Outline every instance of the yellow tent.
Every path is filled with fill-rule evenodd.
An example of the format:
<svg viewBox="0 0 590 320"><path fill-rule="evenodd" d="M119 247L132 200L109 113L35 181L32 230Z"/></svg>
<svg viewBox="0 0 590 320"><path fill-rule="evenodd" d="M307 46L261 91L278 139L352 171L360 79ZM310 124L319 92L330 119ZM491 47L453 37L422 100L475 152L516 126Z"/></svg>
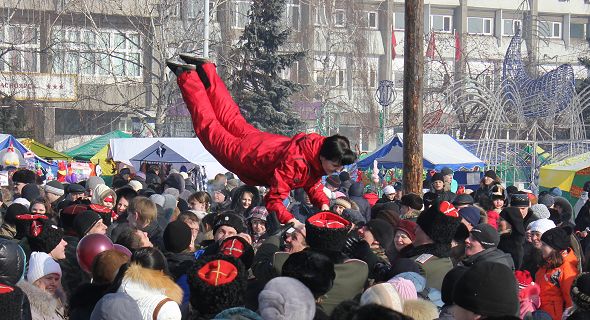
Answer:
<svg viewBox="0 0 590 320"><path fill-rule="evenodd" d="M590 152L579 155L554 163L540 167L540 174L539 183L541 187L546 188L558 187L563 193L563 195L571 201L573 201L580 197L584 183L590 180Z"/></svg>
<svg viewBox="0 0 590 320"><path fill-rule="evenodd" d="M27 138L23 138L18 140L19 141L39 157L48 160L71 160L71 157L63 153L57 151L36 141L32 139Z"/></svg>
<svg viewBox="0 0 590 320"><path fill-rule="evenodd" d="M110 176L117 174L117 168L115 163L108 157L109 146L108 144L101 148L96 154L90 158L90 161L95 164L100 165L103 175Z"/></svg>

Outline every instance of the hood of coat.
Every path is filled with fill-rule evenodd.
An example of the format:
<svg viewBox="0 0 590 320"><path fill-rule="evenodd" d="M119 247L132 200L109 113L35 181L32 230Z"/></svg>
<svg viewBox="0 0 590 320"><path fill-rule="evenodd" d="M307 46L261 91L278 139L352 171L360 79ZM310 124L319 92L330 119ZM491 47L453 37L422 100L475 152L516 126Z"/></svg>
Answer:
<svg viewBox="0 0 590 320"><path fill-rule="evenodd" d="M31 283L22 279L17 284L27 296L32 310L46 318L51 318L57 313L55 312L63 313L64 307L61 303L66 301L65 293L62 288L58 288L55 295L53 295L35 286Z"/></svg>
<svg viewBox="0 0 590 320"><path fill-rule="evenodd" d="M125 286L125 291L127 292L132 291L145 293L147 295L157 292L165 295L180 305L182 303L183 291L172 279L161 271L144 268L135 263L131 263L123 279L122 287Z"/></svg>
<svg viewBox="0 0 590 320"><path fill-rule="evenodd" d="M253 198L250 207L247 209L250 209L260 204L260 194L258 188L253 186L243 185L236 188L231 192L231 209L240 212L245 210L241 204L241 199L244 192L249 192L253 194Z"/></svg>
<svg viewBox="0 0 590 320"><path fill-rule="evenodd" d="M364 187L363 189L363 184L359 182L354 182L350 187L348 193L349 197L362 197L363 195Z"/></svg>

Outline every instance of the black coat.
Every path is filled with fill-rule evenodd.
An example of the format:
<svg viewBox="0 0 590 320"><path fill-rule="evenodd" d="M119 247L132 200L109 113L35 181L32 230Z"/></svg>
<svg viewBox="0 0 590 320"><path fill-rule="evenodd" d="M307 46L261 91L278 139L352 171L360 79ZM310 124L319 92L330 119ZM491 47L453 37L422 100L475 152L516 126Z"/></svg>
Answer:
<svg viewBox="0 0 590 320"><path fill-rule="evenodd" d="M355 183L351 185L348 194L349 198L356 203L362 216L363 216L367 222L371 219L371 207L369 203L363 196L363 187L362 183Z"/></svg>
<svg viewBox="0 0 590 320"><path fill-rule="evenodd" d="M469 267L476 265L474 264L480 263L486 261L499 263L505 265L514 271L515 270L513 261L512 256L496 248L489 248L469 257L467 257L460 262L460 264Z"/></svg>
<svg viewBox="0 0 590 320"><path fill-rule="evenodd" d="M58 261L62 271L62 279L61 277L62 286L68 297L71 297L78 287L82 285L90 282L90 276L82 270L78 263L76 253L76 248L80 240L79 238L72 236L64 236L64 239L67 243L65 251L66 258Z"/></svg>
<svg viewBox="0 0 590 320"><path fill-rule="evenodd" d="M166 252L165 256L167 260L168 268L175 281L177 281L182 275L186 274L187 271L192 265L196 259L192 253L178 253Z"/></svg>
<svg viewBox="0 0 590 320"><path fill-rule="evenodd" d="M71 297L69 305L69 320L89 320L93 310L98 301L105 295L110 287L110 284L95 284L87 283L78 287L75 292Z"/></svg>
<svg viewBox="0 0 590 320"><path fill-rule="evenodd" d="M575 219L575 230L579 231L583 231L584 230L588 227L590 227L590 201L586 201L580 210L576 218Z"/></svg>
<svg viewBox="0 0 590 320"><path fill-rule="evenodd" d="M502 218L508 222L512 227L511 232L500 235L500 241L498 247L502 251L511 255L514 261L514 267L519 271L523 260L524 252L525 232L524 221L518 208L514 207L507 207L500 214Z"/></svg>

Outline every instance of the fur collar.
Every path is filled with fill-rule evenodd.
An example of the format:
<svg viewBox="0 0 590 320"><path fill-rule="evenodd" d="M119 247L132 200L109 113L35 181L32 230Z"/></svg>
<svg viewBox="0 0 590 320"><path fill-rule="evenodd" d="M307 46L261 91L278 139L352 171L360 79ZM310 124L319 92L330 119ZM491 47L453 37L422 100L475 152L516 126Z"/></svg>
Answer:
<svg viewBox="0 0 590 320"><path fill-rule="evenodd" d="M64 307L61 302L65 302L65 294L61 288L58 288L55 296L35 286L31 283L22 279L17 284L27 296L32 310L34 310L44 318L50 318L55 317L58 313L63 315Z"/></svg>
<svg viewBox="0 0 590 320"><path fill-rule="evenodd" d="M146 287L148 289L160 291L165 295L176 302L180 305L182 303L183 293L182 289L168 276L161 271L144 268L133 262L129 267L125 274L124 279L125 280L139 284Z"/></svg>

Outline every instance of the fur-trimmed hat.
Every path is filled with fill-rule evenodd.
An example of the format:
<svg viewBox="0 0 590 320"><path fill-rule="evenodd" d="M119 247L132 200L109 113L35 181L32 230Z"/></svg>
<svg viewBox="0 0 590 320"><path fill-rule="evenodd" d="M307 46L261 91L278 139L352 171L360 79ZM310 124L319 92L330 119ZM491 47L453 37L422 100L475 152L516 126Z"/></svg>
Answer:
<svg viewBox="0 0 590 320"><path fill-rule="evenodd" d="M458 210L450 203L445 201L439 203L435 202L430 208L421 213L418 217L416 222L420 227L435 243L450 244L461 221Z"/></svg>
<svg viewBox="0 0 590 320"><path fill-rule="evenodd" d="M246 293L247 279L247 274L242 263L234 257L221 255L204 256L194 262L193 266L187 271L190 292L190 305L202 316L211 318L218 313L223 310L234 307L243 306Z"/></svg>
<svg viewBox="0 0 590 320"><path fill-rule="evenodd" d="M338 199L334 199L332 203L332 206L338 205L343 207L347 209L350 209L351 207L351 203L345 198L336 198Z"/></svg>
<svg viewBox="0 0 590 320"><path fill-rule="evenodd" d="M415 210L422 210L424 203L421 197L418 195L414 193L410 193L403 195L401 199L401 204Z"/></svg>
<svg viewBox="0 0 590 320"><path fill-rule="evenodd" d="M27 169L22 169L15 171L12 176L12 181L15 183L23 183L27 184L36 182L36 176L35 172L32 171Z"/></svg>
<svg viewBox="0 0 590 320"><path fill-rule="evenodd" d="M29 234L27 236L30 247L32 251L44 252L49 254L53 249L59 245L63 238L64 234L62 230L48 220L42 221L33 221L31 225Z"/></svg>
<svg viewBox="0 0 590 320"><path fill-rule="evenodd" d="M224 213L218 214L215 218L213 225L213 234L215 234L217 230L222 226L227 226L231 227L235 229L237 233L241 233L247 230L241 217L235 214L226 212Z"/></svg>
<svg viewBox="0 0 590 320"><path fill-rule="evenodd" d="M226 256L231 256L239 259L244 265L248 270L251 266L253 261L254 256L254 252L253 248L245 239L240 236L233 236L223 240L219 246L219 253Z"/></svg>
<svg viewBox="0 0 590 320"><path fill-rule="evenodd" d="M313 249L324 250L336 252L340 252L344 246L351 223L342 217L334 213L325 211L316 214L310 217L306 221L306 243Z"/></svg>

